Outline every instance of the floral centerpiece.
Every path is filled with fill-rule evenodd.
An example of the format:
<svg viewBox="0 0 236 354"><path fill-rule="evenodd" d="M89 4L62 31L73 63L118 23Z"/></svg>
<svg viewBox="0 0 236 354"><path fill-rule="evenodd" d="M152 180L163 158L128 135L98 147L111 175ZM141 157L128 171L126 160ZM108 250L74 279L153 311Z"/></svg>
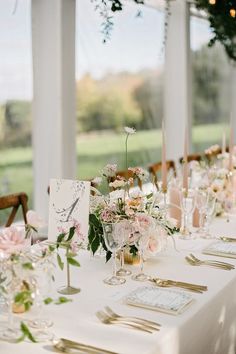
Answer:
<svg viewBox="0 0 236 354"><path fill-rule="evenodd" d="M125 130L126 135L125 144L125 156L127 177L117 175L117 164L109 164L104 167L100 176L93 181L97 183L105 180L108 185L109 193L103 196L98 190L94 190L94 195L91 195L90 205L89 228L89 247L94 254L101 246L106 252L106 261L110 259L111 253L106 246L103 235L103 223L117 223L122 221L120 228L120 233L125 234L126 244L131 255L137 255L137 249L134 241L136 233L144 232L148 238L147 246L145 252L146 258L160 251L168 234L172 234L176 231L175 220L168 218L159 207L156 201L156 195L152 193L145 195L140 188L136 187L133 188L134 180L143 181L147 181L149 173L141 167L128 167L128 140L129 136L135 133L135 129L126 127Z"/></svg>
<svg viewBox="0 0 236 354"><path fill-rule="evenodd" d="M196 181L196 174L199 176L198 181L194 186L201 190L209 189L216 194L216 205L215 210L216 216L221 216L224 212L228 212L233 209L234 203L234 184L233 171L230 172L229 167L229 153L225 152L222 155L219 145L213 145L204 151L207 158L205 161L198 162L196 161L191 162L190 167L192 176L195 176L191 178ZM235 152L234 148L233 155L233 166L236 166Z"/></svg>

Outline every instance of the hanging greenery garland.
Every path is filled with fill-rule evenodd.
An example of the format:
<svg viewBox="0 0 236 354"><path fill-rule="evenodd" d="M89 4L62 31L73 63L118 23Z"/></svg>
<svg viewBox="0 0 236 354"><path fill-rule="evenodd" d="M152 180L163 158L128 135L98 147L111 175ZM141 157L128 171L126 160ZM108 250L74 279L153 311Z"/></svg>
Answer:
<svg viewBox="0 0 236 354"><path fill-rule="evenodd" d="M204 10L207 12L209 22L215 36L210 40L209 45L210 46L214 45L217 40L222 43L225 49L227 54L232 60L236 61L236 0L196 0L196 8Z"/></svg>
<svg viewBox="0 0 236 354"><path fill-rule="evenodd" d="M236 0L195 0L195 4L197 8L206 11L208 15L208 19L210 23L210 27L212 28L214 36L209 42L209 46L213 46L217 40L218 41L221 42L225 48L227 54L230 59L236 61ZM104 42L110 38L110 34L112 30L113 26L113 18L112 13L123 10L125 0L91 0L95 5L95 9L99 11L101 16L104 20L102 26L102 32L104 36ZM146 0L131 0L137 4L144 4ZM169 14L169 8L168 11Z"/></svg>

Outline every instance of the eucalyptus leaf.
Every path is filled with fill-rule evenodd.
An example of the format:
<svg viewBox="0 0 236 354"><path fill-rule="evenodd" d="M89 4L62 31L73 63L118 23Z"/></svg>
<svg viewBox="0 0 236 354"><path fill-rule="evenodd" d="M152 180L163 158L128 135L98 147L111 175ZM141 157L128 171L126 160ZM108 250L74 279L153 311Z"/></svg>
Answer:
<svg viewBox="0 0 236 354"><path fill-rule="evenodd" d="M25 340L23 339L27 338L32 342L36 343L37 342L36 340L27 326L24 322L21 322L20 327L21 330L23 334L22 337L18 338L21 340Z"/></svg>
<svg viewBox="0 0 236 354"><path fill-rule="evenodd" d="M64 264L62 260L60 255L59 254L58 252L57 254L57 262L61 270L65 269L64 268Z"/></svg>
<svg viewBox="0 0 236 354"><path fill-rule="evenodd" d="M78 267L80 267L80 264L75 258L71 257L67 257L67 262L71 265Z"/></svg>

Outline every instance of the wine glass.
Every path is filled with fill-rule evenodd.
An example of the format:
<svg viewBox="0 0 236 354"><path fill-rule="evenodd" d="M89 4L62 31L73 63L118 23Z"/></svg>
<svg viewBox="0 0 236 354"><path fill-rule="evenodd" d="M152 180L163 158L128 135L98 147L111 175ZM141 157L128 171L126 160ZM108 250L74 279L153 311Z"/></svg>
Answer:
<svg viewBox="0 0 236 354"><path fill-rule="evenodd" d="M180 238L187 240L193 238L191 231L189 229L189 220L192 215L195 208L195 191L190 189L188 190L182 189L180 192L180 202L182 213L182 223L181 228L180 230L181 234Z"/></svg>
<svg viewBox="0 0 236 354"><path fill-rule="evenodd" d="M49 297L50 289L51 291L52 271L52 261L49 256L40 260L34 264L35 268L31 277L29 280L31 285L33 289L34 307L36 314L32 319L29 319L25 322L31 327L39 330L35 335L37 341L41 342L51 340L52 336L53 337L52 333L48 332L48 328L49 328L53 325L53 321L51 319L44 317L43 310L45 305L44 300Z"/></svg>
<svg viewBox="0 0 236 354"><path fill-rule="evenodd" d="M104 283L111 285L120 285L126 282L126 280L125 279L121 277L117 277L116 264L116 257L117 251L119 251L123 246L124 242L124 238L123 234L119 232L120 230L119 223L103 223L103 230L104 240L107 248L111 253L112 251L113 263L113 274L111 277L104 279Z"/></svg>
<svg viewBox="0 0 236 354"><path fill-rule="evenodd" d="M204 225L204 219L206 214L207 196L207 191L202 190L198 190L196 196L196 207L198 208L199 212L199 227L197 231L198 234L202 234L204 230L203 231Z"/></svg>
<svg viewBox="0 0 236 354"><path fill-rule="evenodd" d="M202 238L215 238L209 231L210 224L212 220L215 210L216 194L209 190L207 193L206 201L205 206L205 212L204 210L205 216L205 221L203 227L203 229L201 235Z"/></svg>
<svg viewBox="0 0 236 354"><path fill-rule="evenodd" d="M13 309L14 299L16 294L21 291L22 282L20 278L16 276L16 273L14 267L15 265L13 260L12 262L10 255L8 255L1 253L0 262L1 286L3 290L3 295L7 309L7 322L5 328L1 329L0 334L0 339L11 342L15 342L19 338L22 336L22 332L20 330L19 326L19 322L14 319L13 314Z"/></svg>
<svg viewBox="0 0 236 354"><path fill-rule="evenodd" d="M136 281L143 281L141 282L148 280L149 276L144 273L144 253L147 248L149 240L149 237L147 233L145 232L138 232L140 233L136 233L136 237L134 241L134 243L136 247L138 250L140 257L140 272L137 274L132 276L132 279Z"/></svg>
<svg viewBox="0 0 236 354"><path fill-rule="evenodd" d="M119 276L127 276L131 275L132 272L124 267L124 247L128 245L132 235L133 235L134 231L134 228L129 220L122 220L116 224L116 233L121 235L122 233L123 237L123 244L120 251L120 268L117 270L116 275Z"/></svg>

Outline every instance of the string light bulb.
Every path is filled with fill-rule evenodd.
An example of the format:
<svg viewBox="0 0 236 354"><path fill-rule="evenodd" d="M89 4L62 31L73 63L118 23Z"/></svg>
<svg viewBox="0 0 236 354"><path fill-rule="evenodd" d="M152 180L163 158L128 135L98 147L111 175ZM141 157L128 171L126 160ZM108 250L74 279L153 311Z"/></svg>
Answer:
<svg viewBox="0 0 236 354"><path fill-rule="evenodd" d="M230 11L230 16L234 18L236 17L236 10L233 8L231 8Z"/></svg>
<svg viewBox="0 0 236 354"><path fill-rule="evenodd" d="M216 4L216 0L209 0L209 4L211 5L215 5Z"/></svg>

